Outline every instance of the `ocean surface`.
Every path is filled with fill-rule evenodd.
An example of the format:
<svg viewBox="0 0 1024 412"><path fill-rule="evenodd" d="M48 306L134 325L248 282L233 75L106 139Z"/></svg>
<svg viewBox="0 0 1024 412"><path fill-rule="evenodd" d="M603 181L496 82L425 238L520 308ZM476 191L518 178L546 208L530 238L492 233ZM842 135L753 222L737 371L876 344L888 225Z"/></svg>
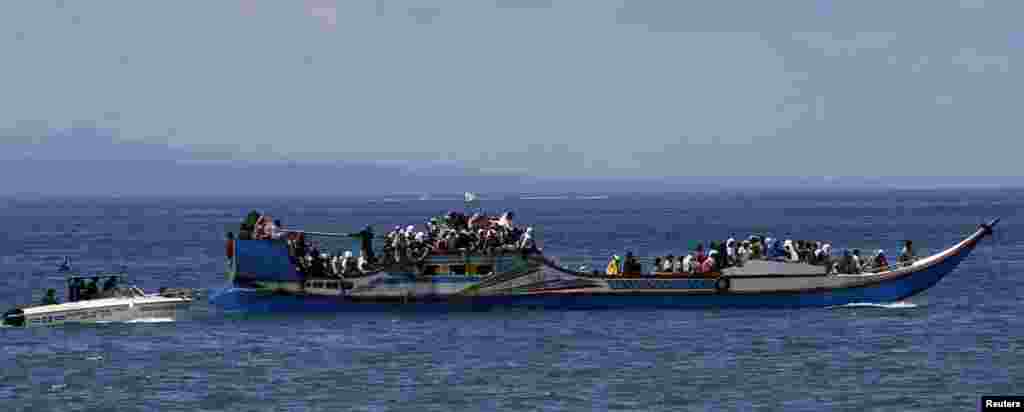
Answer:
<svg viewBox="0 0 1024 412"><path fill-rule="evenodd" d="M1024 190L945 189L924 191L603 195L599 193L484 197L480 205L492 211L515 210L518 223L534 225L548 254L588 257L599 263L628 249L641 256L677 254L692 242L760 232L797 239L828 240L838 247L885 250L894 257L905 238L913 240L920 254L953 245L990 217L1003 217L1001 224L958 269L925 293L894 304L791 310L669 310L579 311L500 310L481 313L342 313L326 315L224 315L201 298L178 321L0 329L0 411L188 411L211 410L247 411L696 410L813 410L894 411L977 410L981 395L1024 395L1024 321L1020 307L1024 284ZM64 287L56 266L67 255L81 272L124 270L145 290L166 286L196 288L204 293L224 285L224 238L252 208L268 212L289 227L320 231L353 231L371 223L380 233L395 225L420 224L432 215L464 207L460 194L420 200L417 196L367 199L144 199L138 198L0 199L0 309L38 301L47 287ZM328 247L358 249L353 243Z"/></svg>

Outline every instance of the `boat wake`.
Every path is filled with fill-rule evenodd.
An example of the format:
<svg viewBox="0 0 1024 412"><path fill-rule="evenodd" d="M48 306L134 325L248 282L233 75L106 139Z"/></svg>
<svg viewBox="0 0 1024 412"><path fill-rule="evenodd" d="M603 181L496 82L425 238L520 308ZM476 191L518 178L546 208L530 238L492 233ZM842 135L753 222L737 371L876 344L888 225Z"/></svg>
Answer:
<svg viewBox="0 0 1024 412"><path fill-rule="evenodd" d="M876 303L851 303L843 305L833 306L828 308L847 308L868 307L888 309L903 309L916 308L919 306L910 302L895 302L893 303L880 304Z"/></svg>

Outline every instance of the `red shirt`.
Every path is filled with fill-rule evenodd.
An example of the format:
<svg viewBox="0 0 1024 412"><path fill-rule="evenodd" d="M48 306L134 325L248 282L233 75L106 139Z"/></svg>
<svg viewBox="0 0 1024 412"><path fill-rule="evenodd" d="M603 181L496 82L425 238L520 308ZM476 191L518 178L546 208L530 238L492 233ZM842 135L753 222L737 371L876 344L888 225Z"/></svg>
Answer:
<svg viewBox="0 0 1024 412"><path fill-rule="evenodd" d="M234 254L234 240L232 239L228 239L226 243L226 257L230 259L233 258Z"/></svg>

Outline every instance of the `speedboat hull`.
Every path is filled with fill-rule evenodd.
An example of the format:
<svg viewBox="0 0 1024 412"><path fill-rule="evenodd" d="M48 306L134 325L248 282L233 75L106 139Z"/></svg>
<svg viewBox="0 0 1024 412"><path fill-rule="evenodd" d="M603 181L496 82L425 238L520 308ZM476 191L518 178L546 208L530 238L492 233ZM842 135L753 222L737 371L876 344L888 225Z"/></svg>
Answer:
<svg viewBox="0 0 1024 412"><path fill-rule="evenodd" d="M39 306L10 310L4 316L3 323L8 326L31 326L54 325L68 323L90 323L125 322L155 320L176 320L180 312L193 302L190 297L169 297L157 295L148 295L138 297L117 297Z"/></svg>

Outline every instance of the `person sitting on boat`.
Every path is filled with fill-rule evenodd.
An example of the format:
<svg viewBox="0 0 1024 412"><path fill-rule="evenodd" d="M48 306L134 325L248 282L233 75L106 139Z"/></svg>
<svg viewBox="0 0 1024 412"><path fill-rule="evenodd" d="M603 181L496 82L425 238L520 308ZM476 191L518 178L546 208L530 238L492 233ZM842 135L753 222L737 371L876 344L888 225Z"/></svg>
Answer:
<svg viewBox="0 0 1024 412"><path fill-rule="evenodd" d="M86 300L97 299L99 294L98 277L93 277L85 286L83 293L82 300Z"/></svg>
<svg viewBox="0 0 1024 412"><path fill-rule="evenodd" d="M366 257L362 255L358 257L357 262L356 268L359 272L364 273L368 272L369 268L369 263L367 258Z"/></svg>
<svg viewBox="0 0 1024 412"><path fill-rule="evenodd" d="M796 248L792 242L786 247L787 256L788 256L787 262L788 261L793 263L800 262L800 258L799 254L796 249Z"/></svg>
<svg viewBox="0 0 1024 412"><path fill-rule="evenodd" d="M859 249L853 249L851 258L852 264L853 274L859 274L863 272L865 262L862 262Z"/></svg>
<svg viewBox="0 0 1024 412"><path fill-rule="evenodd" d="M843 254L838 263L838 270L835 272L840 273L849 274L854 273L854 264L850 250L844 248Z"/></svg>
<svg viewBox="0 0 1024 412"><path fill-rule="evenodd" d="M225 250L225 254L227 259L230 264L234 256L234 246L235 242L234 239L234 235L232 232L228 232L226 236Z"/></svg>
<svg viewBox="0 0 1024 412"><path fill-rule="evenodd" d="M506 211L495 223L496 225L501 226L510 230L513 226L513 221L514 213L510 211Z"/></svg>
<svg viewBox="0 0 1024 412"><path fill-rule="evenodd" d="M769 258L777 260L778 259L785 259L786 255L786 252L783 246L783 243L776 239L771 239L769 246Z"/></svg>
<svg viewBox="0 0 1024 412"><path fill-rule="evenodd" d="M329 257L327 264L329 274L333 276L340 276L342 272L341 267L341 257L342 253L339 252Z"/></svg>
<svg viewBox="0 0 1024 412"><path fill-rule="evenodd" d="M536 251L536 243L533 237L533 227L528 227L522 236L519 242L518 248L523 251Z"/></svg>
<svg viewBox="0 0 1024 412"><path fill-rule="evenodd" d="M725 247L726 254L725 255L727 261L730 266L735 264L737 260L737 247L736 242L734 238L730 238L726 240Z"/></svg>
<svg viewBox="0 0 1024 412"><path fill-rule="evenodd" d="M358 263L354 257L352 251L345 251L343 259L343 264L342 266L343 274L348 275L354 273L358 270Z"/></svg>
<svg viewBox="0 0 1024 412"><path fill-rule="evenodd" d="M873 262L873 266L876 272L880 272L883 271L888 270L888 262L883 250L879 248L876 252L876 254Z"/></svg>
<svg viewBox="0 0 1024 412"><path fill-rule="evenodd" d="M704 260L697 265L696 273L704 274L713 272L715 269L715 263L717 251L713 249L708 252L708 255L704 259Z"/></svg>
<svg viewBox="0 0 1024 412"><path fill-rule="evenodd" d="M285 238L288 232L284 230L280 220L274 220L270 227L270 239L277 240L281 240L279 239Z"/></svg>
<svg viewBox="0 0 1024 412"><path fill-rule="evenodd" d="M763 246L761 240L758 236L751 236L748 240L750 255L750 259L758 259L762 258L763 254Z"/></svg>
<svg viewBox="0 0 1024 412"><path fill-rule="evenodd" d="M903 248L898 258L897 262L901 264L912 262L916 258L913 250L912 241L906 240Z"/></svg>
<svg viewBox="0 0 1024 412"><path fill-rule="evenodd" d="M717 250L716 259L716 263L715 270L717 271L729 266L729 262L725 242L716 242L715 247L716 252Z"/></svg>
<svg viewBox="0 0 1024 412"><path fill-rule="evenodd" d="M624 269L623 273L628 274L635 275L643 272L643 267L631 251L626 251L626 260L623 264Z"/></svg>
<svg viewBox="0 0 1024 412"><path fill-rule="evenodd" d="M118 278L114 276L110 276L104 281L103 288L102 292L104 297L112 297L116 294L117 286L118 288L117 282Z"/></svg>
<svg viewBox="0 0 1024 412"><path fill-rule="evenodd" d="M821 242L816 242L816 247L813 253L811 264L818 265L822 262L824 254L824 250L822 248Z"/></svg>
<svg viewBox="0 0 1024 412"><path fill-rule="evenodd" d="M250 240L254 238L256 224L258 221L261 215L258 211L252 210L254 211L250 211L240 226L239 235L239 240Z"/></svg>
<svg viewBox="0 0 1024 412"><path fill-rule="evenodd" d="M742 266L750 259L751 255L750 249L750 245L748 241L742 241L736 249L735 254L735 266Z"/></svg>
<svg viewBox="0 0 1024 412"><path fill-rule="evenodd" d="M51 305L60 304L56 296L56 290L52 288L49 288L46 293L43 297L41 301L41 305Z"/></svg>
<svg viewBox="0 0 1024 412"><path fill-rule="evenodd" d="M661 271L663 258L659 256L658 256L654 258L654 272L658 272Z"/></svg>
<svg viewBox="0 0 1024 412"><path fill-rule="evenodd" d="M606 268L606 274L610 276L618 276L620 272L619 269L619 261L620 259L618 255L613 255Z"/></svg>
<svg viewBox="0 0 1024 412"><path fill-rule="evenodd" d="M679 273L694 273L696 268L695 267L695 259L692 253L685 256L678 257L674 263L673 271Z"/></svg>
<svg viewBox="0 0 1024 412"><path fill-rule="evenodd" d="M270 239L270 224L271 226L270 216L266 215L261 215L257 221L255 228L254 239L259 240L263 240Z"/></svg>

